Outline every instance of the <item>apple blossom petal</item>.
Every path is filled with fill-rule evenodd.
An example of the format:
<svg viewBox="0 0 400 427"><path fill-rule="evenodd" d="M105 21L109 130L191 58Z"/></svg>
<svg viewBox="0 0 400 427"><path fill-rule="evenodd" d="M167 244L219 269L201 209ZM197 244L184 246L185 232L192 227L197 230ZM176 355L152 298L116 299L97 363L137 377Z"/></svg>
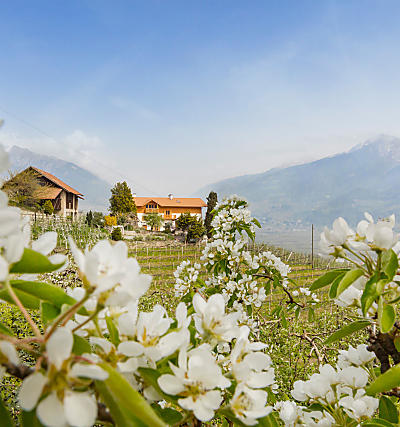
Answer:
<svg viewBox="0 0 400 427"><path fill-rule="evenodd" d="M132 341L127 341L119 344L118 348L118 352L119 352L129 357L132 357L139 356L143 353L144 349L142 345L140 343Z"/></svg>
<svg viewBox="0 0 400 427"><path fill-rule="evenodd" d="M67 420L64 413L64 407L62 403L58 398L55 392L53 392L40 402L37 408L36 413L41 423L48 427L65 427L68 425Z"/></svg>
<svg viewBox="0 0 400 427"><path fill-rule="evenodd" d="M71 426L78 427L92 427L95 423L97 416L97 403L94 397L88 393L76 392L67 392L64 398L64 411L68 422Z"/></svg>
<svg viewBox="0 0 400 427"><path fill-rule="evenodd" d="M23 409L26 411L31 411L36 405L42 393L44 387L48 380L46 376L39 372L35 372L24 379L20 388L18 396L18 400L21 407Z"/></svg>
<svg viewBox="0 0 400 427"><path fill-rule="evenodd" d="M194 296L192 301L194 309L195 309L196 313L201 314L204 312L206 305L207 304L203 297L198 293L197 292Z"/></svg>
<svg viewBox="0 0 400 427"><path fill-rule="evenodd" d="M3 256L0 256L0 281L4 281L8 277L9 271L9 265L7 261L5 260Z"/></svg>
<svg viewBox="0 0 400 427"><path fill-rule="evenodd" d="M132 357L133 358L129 358L127 361L123 362L118 362L117 365L119 371L123 373L132 373L136 371L139 366L139 363L137 359Z"/></svg>
<svg viewBox="0 0 400 427"><path fill-rule="evenodd" d="M47 355L50 362L55 365L57 369L60 369L63 361L70 357L73 345L73 335L71 331L65 327L59 327L51 336L48 341L46 345Z"/></svg>
<svg viewBox="0 0 400 427"><path fill-rule="evenodd" d="M159 377L157 382L161 389L166 393L172 395L177 395L184 391L185 387L180 379L173 375L168 374L164 374Z"/></svg>
<svg viewBox="0 0 400 427"><path fill-rule="evenodd" d="M75 377L80 377L89 378L97 380L104 380L108 378L108 373L100 367L94 364L80 363L75 363L69 372L70 376Z"/></svg>
<svg viewBox="0 0 400 427"><path fill-rule="evenodd" d="M98 345L104 352L105 354L109 354L112 350L114 348L115 348L113 344L109 341L103 338L95 337L90 337L89 340L90 344L94 345Z"/></svg>
<svg viewBox="0 0 400 427"><path fill-rule="evenodd" d="M57 240L58 236L57 232L51 231L47 232L42 235L36 240L32 242L32 249L37 252L39 252L44 255L48 255L49 253L53 251L57 244Z"/></svg>
<svg viewBox="0 0 400 427"><path fill-rule="evenodd" d="M14 364L14 365L18 365L20 362L18 354L13 344L7 341L1 339L0 344L0 353L1 353L6 357L7 357L8 361Z"/></svg>

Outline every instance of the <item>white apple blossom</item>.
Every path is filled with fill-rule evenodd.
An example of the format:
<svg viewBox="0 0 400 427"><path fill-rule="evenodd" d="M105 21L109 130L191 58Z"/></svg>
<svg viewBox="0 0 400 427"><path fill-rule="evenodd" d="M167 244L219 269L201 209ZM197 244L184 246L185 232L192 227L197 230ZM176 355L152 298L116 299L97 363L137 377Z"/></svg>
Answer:
<svg viewBox="0 0 400 427"><path fill-rule="evenodd" d="M294 426L299 425L298 422L301 418L302 414L302 407L297 406L295 402L291 401L283 401L275 403L274 407L275 410L279 411L279 415L281 419L284 423L285 427L290 427Z"/></svg>
<svg viewBox="0 0 400 427"><path fill-rule="evenodd" d="M257 419L264 417L271 413L272 407L267 405L268 393L263 390L254 390L245 386L244 384L239 384L236 388L233 396L229 403L231 409L235 416L246 425L253 425L257 424Z"/></svg>
<svg viewBox="0 0 400 427"><path fill-rule="evenodd" d="M369 213L365 213L366 220L360 221L357 227L357 234L360 240L366 244L370 245L372 248L389 249L393 247L398 241L398 235L393 232L393 229L395 225L395 215L393 214L387 218L379 220L375 223L372 217ZM357 248L360 249L365 249L363 248Z"/></svg>
<svg viewBox="0 0 400 427"><path fill-rule="evenodd" d="M333 222L332 231L326 227L325 228L322 234L328 246L333 248L342 246L348 243L348 240L354 236L354 231L350 228L345 220L341 216Z"/></svg>
<svg viewBox="0 0 400 427"><path fill-rule="evenodd" d="M220 406L223 398L220 390L229 387L230 381L223 376L221 369L218 365L208 345L204 344L188 352L183 349L179 352L178 367L170 363L170 367L173 373L161 375L158 379L158 384L163 392L172 395L181 396L177 401L182 408L193 412L197 419L204 422L211 420L215 412Z"/></svg>
<svg viewBox="0 0 400 427"><path fill-rule="evenodd" d="M90 427L94 424L97 416L97 404L93 395L88 391L81 390L84 384L79 378L102 380L108 378L108 373L95 364L79 362L74 364L74 358L72 354L73 337L71 331L64 327L60 327L53 334L46 343L46 352L48 363L48 369L46 373L36 371L23 380L19 393L19 405L28 412L37 407L36 413L42 423L47 427L67 426ZM66 387L60 391L58 387L61 379ZM75 391L76 386L79 390Z"/></svg>
<svg viewBox="0 0 400 427"><path fill-rule="evenodd" d="M94 295L99 295L105 292L115 290L107 295L108 299L105 304L114 305L122 305L139 298L146 292L150 285L151 277L145 274L140 274L140 268L136 260L128 257L128 248L124 242L118 242L113 245L108 241L104 240L99 242L90 250L86 249L84 253L78 249L74 242L70 237L69 241L72 254L79 269L87 282L95 288Z"/></svg>
<svg viewBox="0 0 400 427"><path fill-rule="evenodd" d="M214 294L206 301L200 294L196 293L193 298L193 306L195 311L194 318L196 328L198 332L207 342L208 338L212 343L229 342L238 335L239 329L237 325L239 314L234 312L227 314L225 312L225 302L223 296L220 294Z"/></svg>
<svg viewBox="0 0 400 427"><path fill-rule="evenodd" d="M169 318L165 309L161 305L156 305L151 312L141 312L136 319L136 312L123 314L120 318L118 326L121 334L126 336L126 340L120 343L118 347L118 352L130 358L145 357L152 365L159 360L172 354L179 348L189 342L190 336L187 326L190 321L187 317L187 310L183 303L178 305L176 314L178 321L177 330L168 333L173 320Z"/></svg>
<svg viewBox="0 0 400 427"><path fill-rule="evenodd" d="M355 348L350 345L348 350L339 350L339 354L338 359L337 366L342 369L351 366L361 366L366 364L370 362L375 358L375 354L367 349L367 345L361 344Z"/></svg>
<svg viewBox="0 0 400 427"><path fill-rule="evenodd" d="M352 418L358 420L356 421L361 421L363 418L372 417L375 412L378 408L379 400L373 397L365 395L365 391L361 389L362 390L358 390L354 397L352 396L346 396L339 400L340 406L344 408L345 412Z"/></svg>

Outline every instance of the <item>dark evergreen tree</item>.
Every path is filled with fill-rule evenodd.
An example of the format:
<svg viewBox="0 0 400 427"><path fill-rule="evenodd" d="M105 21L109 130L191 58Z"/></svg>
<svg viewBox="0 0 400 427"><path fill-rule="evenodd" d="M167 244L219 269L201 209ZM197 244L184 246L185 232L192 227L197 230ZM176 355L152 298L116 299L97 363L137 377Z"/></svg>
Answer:
<svg viewBox="0 0 400 427"><path fill-rule="evenodd" d="M180 215L176 222L176 227L182 231L186 232L186 241L198 240L205 234L205 230L203 222L201 218L197 218L194 214L193 216L189 213L185 213Z"/></svg>
<svg viewBox="0 0 400 427"><path fill-rule="evenodd" d="M88 226L91 227L93 222L93 214L91 210L86 214L86 216L85 221Z"/></svg>
<svg viewBox="0 0 400 427"><path fill-rule="evenodd" d="M218 202L217 193L213 191L211 191L208 196L207 199L207 209L204 223L206 231L207 237L210 238L212 237L212 228L211 223L214 215L213 212Z"/></svg>
<svg viewBox="0 0 400 427"><path fill-rule="evenodd" d="M110 213L114 216L118 216L121 214L136 213L136 206L132 194L131 190L125 181L123 182L118 182L111 190L112 195L109 200L110 204Z"/></svg>

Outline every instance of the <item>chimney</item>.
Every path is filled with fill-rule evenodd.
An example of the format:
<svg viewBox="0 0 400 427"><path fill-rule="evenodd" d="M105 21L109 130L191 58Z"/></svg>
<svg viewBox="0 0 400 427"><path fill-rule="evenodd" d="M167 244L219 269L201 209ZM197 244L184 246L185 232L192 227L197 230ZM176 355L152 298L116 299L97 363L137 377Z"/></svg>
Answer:
<svg viewBox="0 0 400 427"><path fill-rule="evenodd" d="M173 198L173 194L168 194L168 197L171 201Z"/></svg>

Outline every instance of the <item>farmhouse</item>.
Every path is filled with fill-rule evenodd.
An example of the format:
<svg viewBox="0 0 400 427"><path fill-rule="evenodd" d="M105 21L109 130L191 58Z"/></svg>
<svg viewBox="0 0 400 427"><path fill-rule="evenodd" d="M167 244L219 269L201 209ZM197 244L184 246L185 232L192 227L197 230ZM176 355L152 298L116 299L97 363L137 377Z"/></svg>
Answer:
<svg viewBox="0 0 400 427"><path fill-rule="evenodd" d="M143 227L148 228L146 223L143 218L145 214L154 213L160 214L165 223L170 223L174 227L175 220L183 213L189 213L200 218L202 217L202 208L208 205L200 198L177 198L170 194L166 197L137 197L134 193L133 198L137 208L138 225Z"/></svg>
<svg viewBox="0 0 400 427"><path fill-rule="evenodd" d="M54 214L63 217L70 217L74 220L78 214L78 200L83 198L83 194L82 194L59 179L51 174L38 168L31 166L21 172L5 184L7 188L13 185L13 180L17 181L16 177L22 174L34 174L41 188L35 191L34 198L42 202L50 200L54 208Z"/></svg>

